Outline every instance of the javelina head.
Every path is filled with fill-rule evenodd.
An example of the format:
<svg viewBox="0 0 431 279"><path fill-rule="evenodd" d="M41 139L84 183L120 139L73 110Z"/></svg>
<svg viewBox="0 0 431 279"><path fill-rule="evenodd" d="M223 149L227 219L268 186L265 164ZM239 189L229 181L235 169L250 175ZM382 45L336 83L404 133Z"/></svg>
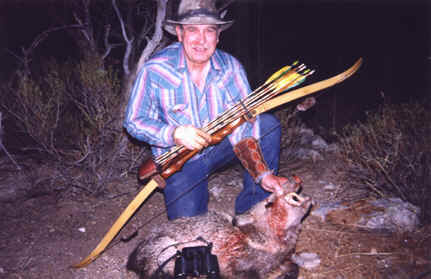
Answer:
<svg viewBox="0 0 431 279"><path fill-rule="evenodd" d="M298 191L299 185L286 185L283 192L279 194L273 193L266 199L256 205L247 213L236 217L233 223L242 230L250 232L255 231L267 238L272 238L279 241L284 241L291 236L292 232L295 234L303 218L308 212L312 204L311 198L307 196L298 194L293 191Z"/></svg>

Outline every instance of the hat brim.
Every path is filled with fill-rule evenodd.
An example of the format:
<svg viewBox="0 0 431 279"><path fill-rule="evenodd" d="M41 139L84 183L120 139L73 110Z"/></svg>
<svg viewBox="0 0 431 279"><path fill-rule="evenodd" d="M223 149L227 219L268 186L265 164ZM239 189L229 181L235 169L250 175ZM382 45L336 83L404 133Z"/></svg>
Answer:
<svg viewBox="0 0 431 279"><path fill-rule="evenodd" d="M164 29L169 33L176 36L176 32L175 27L178 25L196 24L215 25L219 25L220 31L223 31L229 28L234 22L233 20L231 21L224 21L214 18L206 16L198 16L194 17L190 17L181 21L170 20L166 20L164 23Z"/></svg>

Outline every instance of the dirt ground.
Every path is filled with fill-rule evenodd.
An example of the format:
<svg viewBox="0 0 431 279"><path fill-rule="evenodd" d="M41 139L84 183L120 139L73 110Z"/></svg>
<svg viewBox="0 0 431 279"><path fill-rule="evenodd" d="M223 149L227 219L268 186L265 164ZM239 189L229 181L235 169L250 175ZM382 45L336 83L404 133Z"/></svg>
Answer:
<svg viewBox="0 0 431 279"><path fill-rule="evenodd" d="M71 199L61 199L51 194L47 193L16 201L0 203L0 278L59 278L102 279L138 278L134 273L127 271L126 264L129 255L149 229L167 220L163 204L163 195L157 191L147 200L123 229L109 248L96 260L87 267L80 269L74 269L69 266L77 263L92 251L122 211L137 193L139 185L134 177L125 177L120 182L108 185L111 195L96 198L83 197ZM303 228L297 244L297 252L305 252L316 253L321 260L320 266L309 270L301 269L299 277L304 279L319 278L394 278L398 279L411 278L417 279L431 278L431 226L424 227L414 233L396 234L385 232L372 232L347 224L336 224L324 222L310 214L303 222ZM360 198L361 193L349 192L348 185L342 181L338 181L334 169L335 161L329 157L316 162L308 161L300 161L295 166L282 163L280 171L282 175L298 174L303 180L303 192L313 197L315 209L323 201L352 200ZM212 176L210 182L211 200L209 205L211 209L221 210L231 214L235 198L241 187L239 167L233 167ZM10 175L3 172L0 176L0 183L10 183ZM138 235L129 239L138 229ZM13 183L24 183L18 179Z"/></svg>

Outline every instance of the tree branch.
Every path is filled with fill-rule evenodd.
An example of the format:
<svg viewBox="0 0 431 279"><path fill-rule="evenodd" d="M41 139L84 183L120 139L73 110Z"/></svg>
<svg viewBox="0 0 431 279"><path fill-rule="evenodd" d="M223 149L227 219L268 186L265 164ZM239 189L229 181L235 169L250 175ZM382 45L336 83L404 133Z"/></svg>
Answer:
<svg viewBox="0 0 431 279"><path fill-rule="evenodd" d="M127 34L126 28L124 23L124 19L123 19L116 2L116 0L112 0L112 4L116 14L120 22L123 37L126 43L126 47L125 54L123 58L123 69L127 77L130 73L129 61L133 48L133 44L134 38L129 38Z"/></svg>
<svg viewBox="0 0 431 279"><path fill-rule="evenodd" d="M225 2L218 10L219 13L223 12L225 10L232 4L237 0L229 0Z"/></svg>
<svg viewBox="0 0 431 279"><path fill-rule="evenodd" d="M85 26L86 25L78 24L73 24L69 25L50 28L44 31L37 35L28 48L22 47L21 48L22 56L19 56L7 49L5 50L12 55L18 60L21 62L24 72L25 75L29 76L30 74L30 70L29 65L32 59L29 58L35 49L48 37L50 33L67 29L78 28L84 28Z"/></svg>
<svg viewBox="0 0 431 279"><path fill-rule="evenodd" d="M4 145L3 146L2 139L3 135L2 120L2 112L0 112L0 147L5 153L13 163L16 167L19 170L23 169L18 164L13 158Z"/></svg>
<svg viewBox="0 0 431 279"><path fill-rule="evenodd" d="M104 41L105 48L105 52L102 56L102 59L105 59L109 54L113 47L113 45L109 43L109 38L111 27L110 23L105 26Z"/></svg>
<svg viewBox="0 0 431 279"><path fill-rule="evenodd" d="M137 66L137 71L135 72L139 72L145 62L148 58L154 51L160 43L162 39L163 35L162 24L166 16L166 12L167 4L168 0L158 0L157 3L157 14L155 27L155 31L152 38L151 39L146 46L141 55Z"/></svg>

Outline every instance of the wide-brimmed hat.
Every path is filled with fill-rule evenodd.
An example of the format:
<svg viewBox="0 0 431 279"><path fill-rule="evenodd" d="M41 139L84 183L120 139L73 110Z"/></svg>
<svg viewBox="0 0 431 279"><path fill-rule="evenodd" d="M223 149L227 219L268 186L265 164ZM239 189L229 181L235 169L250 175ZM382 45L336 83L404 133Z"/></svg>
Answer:
<svg viewBox="0 0 431 279"><path fill-rule="evenodd" d="M222 31L228 28L233 24L233 20L229 21L225 21L223 20L215 6L215 0L182 0L179 5L177 14L175 19L171 20L166 20L164 23L164 27L166 31L176 36L175 27L176 25L189 24L212 24L219 25L221 31Z"/></svg>

